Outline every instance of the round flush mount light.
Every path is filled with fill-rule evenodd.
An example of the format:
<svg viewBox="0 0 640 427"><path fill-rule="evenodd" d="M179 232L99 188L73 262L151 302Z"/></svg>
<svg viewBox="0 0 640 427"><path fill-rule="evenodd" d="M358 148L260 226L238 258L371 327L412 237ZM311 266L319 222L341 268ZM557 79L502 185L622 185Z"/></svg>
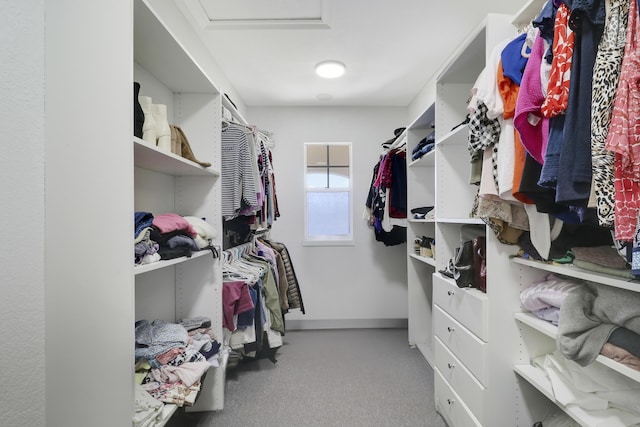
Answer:
<svg viewBox="0 0 640 427"><path fill-rule="evenodd" d="M332 61L324 61L319 63L315 66L315 70L318 75L324 78L336 78L342 76L346 70L346 66L342 63L338 61L330 60Z"/></svg>

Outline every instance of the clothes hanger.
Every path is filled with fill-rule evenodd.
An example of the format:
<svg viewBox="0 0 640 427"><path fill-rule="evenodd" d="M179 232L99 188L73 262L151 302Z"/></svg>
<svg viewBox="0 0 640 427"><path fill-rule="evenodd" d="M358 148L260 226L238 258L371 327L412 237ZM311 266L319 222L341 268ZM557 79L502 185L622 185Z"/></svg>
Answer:
<svg viewBox="0 0 640 427"><path fill-rule="evenodd" d="M227 129L229 125L230 126L234 126L242 128L245 134L249 134L256 135L257 129L255 125L247 125L233 121L228 120L226 119L222 119L222 124L223 130Z"/></svg>

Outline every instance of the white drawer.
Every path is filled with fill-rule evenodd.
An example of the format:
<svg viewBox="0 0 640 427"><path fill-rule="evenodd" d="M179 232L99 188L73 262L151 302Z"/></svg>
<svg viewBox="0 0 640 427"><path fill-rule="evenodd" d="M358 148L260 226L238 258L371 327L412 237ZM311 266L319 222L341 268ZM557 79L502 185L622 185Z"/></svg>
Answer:
<svg viewBox="0 0 640 427"><path fill-rule="evenodd" d="M486 389L465 367L461 361L452 354L440 340L436 336L435 341L435 366L453 389L462 399L481 424L484 422L484 402Z"/></svg>
<svg viewBox="0 0 640 427"><path fill-rule="evenodd" d="M433 313L433 326L434 334L465 366L486 388L487 386L487 344L479 339L462 325L446 313L438 306L434 306Z"/></svg>
<svg viewBox="0 0 640 427"><path fill-rule="evenodd" d="M488 300L487 295L476 289L464 288L458 288L453 279L449 279L444 277L438 273L433 274L433 301L449 314L465 326L482 340L488 342L487 310Z"/></svg>
<svg viewBox="0 0 640 427"><path fill-rule="evenodd" d="M481 423L475 418L463 401L453 390L436 368L434 374L435 405L437 410L444 418L448 426L453 427L482 427Z"/></svg>

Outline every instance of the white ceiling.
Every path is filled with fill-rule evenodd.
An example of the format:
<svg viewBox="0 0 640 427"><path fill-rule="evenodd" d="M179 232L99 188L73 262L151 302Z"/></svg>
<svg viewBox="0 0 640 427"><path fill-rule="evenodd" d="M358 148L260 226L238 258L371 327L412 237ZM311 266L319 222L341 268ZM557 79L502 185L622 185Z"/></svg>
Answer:
<svg viewBox="0 0 640 427"><path fill-rule="evenodd" d="M174 0L210 51L242 101L248 106L296 105L373 106L407 106L471 30L478 26L489 11L514 14L525 1L502 0ZM314 75L314 65L330 58L346 63L347 71L342 78L328 80Z"/></svg>

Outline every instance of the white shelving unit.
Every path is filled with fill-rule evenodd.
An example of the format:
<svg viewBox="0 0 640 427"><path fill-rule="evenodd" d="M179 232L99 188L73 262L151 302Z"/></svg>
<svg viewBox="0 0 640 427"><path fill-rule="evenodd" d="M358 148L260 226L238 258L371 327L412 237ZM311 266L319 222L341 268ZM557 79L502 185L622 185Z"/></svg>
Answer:
<svg viewBox="0 0 640 427"><path fill-rule="evenodd" d="M517 36L511 16L489 14L454 53L435 81L435 102L407 130L407 153L435 126L435 150L417 161L408 161L408 208L429 205L435 205L435 221L408 220L408 241L425 234L436 239L436 260L427 260L414 254L412 243L408 249L409 341L420 349L435 371L435 392L436 408L451 426L483 425L488 426L531 425L541 409L550 407L547 401L536 396L523 408L518 407L521 391L512 365L522 361L518 325L512 314L520 310L518 288L507 284L511 273L510 257L519 248L501 244L480 219L470 217L477 186L469 185L470 157L467 147L469 127L463 123L467 114L466 107L472 86L483 69L494 46L503 40ZM461 242L461 229L467 225L479 225L487 230L487 294L474 289L459 289L453 280L442 276L438 271L444 268ZM522 8L527 11L535 6Z"/></svg>
<svg viewBox="0 0 640 427"><path fill-rule="evenodd" d="M414 251L414 240L423 236L435 238L435 221L430 219L412 219L411 209L420 207L435 206L435 149L416 160L411 159L412 150L421 140L429 135L434 131L435 117L435 109L432 105L406 129L407 146L407 245L408 257L407 264L408 272L409 344L418 348L429 363L433 365L432 314L432 277L436 263L435 259L417 255Z"/></svg>
<svg viewBox="0 0 640 427"><path fill-rule="evenodd" d="M616 410L612 410L609 414L599 413L593 413L574 406L565 407L556 402L551 385L543 370L529 363L532 358L553 352L556 348L556 341L558 330L556 326L527 312L521 310L513 314L515 320L519 326L519 337L521 358L515 361L513 369L526 384L533 387L553 405L563 411L582 426L621 425L619 420L620 416ZM523 290L527 286L542 279L548 272L578 279L590 281L622 289L640 291L640 283L598 273L593 273L568 265L558 266L546 263L517 258L513 258L511 262L512 277L519 285L519 290ZM640 382L640 372L632 369L600 354L594 362L612 371L612 375L621 375L636 381ZM544 411L532 412L540 417L544 416Z"/></svg>
<svg viewBox="0 0 640 427"><path fill-rule="evenodd" d="M530 313L523 312L514 314L515 319L525 325L547 336L555 341L557 336L557 327L549 322L541 319ZM600 355L596 358L596 362L609 368L619 373L636 381L640 382L640 371L635 370L604 356Z"/></svg>
<svg viewBox="0 0 640 427"><path fill-rule="evenodd" d="M518 328L518 351L511 355L513 370L518 375L517 400L515 405L518 409L518 426L530 426L531 422L543 419L545 415L561 410L582 426L622 426L627 424L621 421L626 415L615 409L610 409L606 412L590 412L573 405L565 407L556 401L551 384L543 370L529 363L532 358L553 352L556 348L557 326L538 318L520 307L511 314ZM519 292L532 283L539 281L549 273L590 281L617 288L635 291L640 291L640 282L628 280L599 273L582 270L571 265L556 265L519 258L513 258L508 266L502 269L503 279ZM535 17L544 5L545 0L529 0L511 21L515 28L523 28ZM640 373L600 354L594 362L611 371L612 376L620 375L640 382ZM513 294L512 298L519 297Z"/></svg>
<svg viewBox="0 0 640 427"><path fill-rule="evenodd" d="M223 101L220 92L188 52L164 25L150 4L142 0L134 0L134 80L141 84L140 94L151 97L154 103L167 105L169 122L182 128L196 157L213 165L207 168L171 153L164 152L137 138L133 138L134 156L134 210L149 212L153 214L172 213L203 218L219 232L214 245L221 247L220 237L222 233L220 179L220 155L221 123ZM135 279L135 319L176 321L182 318L205 316L211 318L213 331L222 343L222 273L218 262L214 259L211 251L205 250L194 255L131 268ZM186 410L218 410L224 407L225 360L222 356L219 368L211 368L207 373L195 405ZM168 419L176 409L168 406L165 410Z"/></svg>
<svg viewBox="0 0 640 427"><path fill-rule="evenodd" d="M500 245L482 220L470 217L477 187L469 184L470 156L467 147L469 128L463 122L467 114L466 106L474 83L485 66L487 57L495 45L502 40L516 36L509 16L489 14L454 54L436 80L436 142L435 165L436 197L436 235L437 249L436 270L444 269L461 243L461 231L465 225L479 225L487 231L487 294L474 289L458 289L454 281L436 272L433 278L435 339L438 344L435 349L436 364L434 368L441 380L436 382L435 392L436 408L451 426L467 425L456 420L466 418L468 425L515 425L515 413L509 410L515 400L515 382L506 364L500 363L510 331L499 331L502 327L497 308L504 310L502 290L500 286L500 256L514 249ZM459 400L452 403L447 396L456 394Z"/></svg>

